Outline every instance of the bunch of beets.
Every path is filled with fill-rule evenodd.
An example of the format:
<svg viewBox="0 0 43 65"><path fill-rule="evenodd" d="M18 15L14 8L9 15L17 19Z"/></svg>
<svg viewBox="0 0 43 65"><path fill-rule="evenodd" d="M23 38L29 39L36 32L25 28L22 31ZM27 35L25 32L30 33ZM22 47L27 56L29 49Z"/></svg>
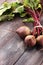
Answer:
<svg viewBox="0 0 43 65"><path fill-rule="evenodd" d="M35 10L30 9L32 8L26 7L25 7L25 11L26 13L31 15L33 17L34 21L33 26L34 24L34 27L32 31L31 31L29 27L25 26L22 26L16 30L16 31L23 40L24 38L25 45L31 47L35 46L37 44L41 45L43 48L43 27L40 22L40 13L41 11L33 9Z"/></svg>

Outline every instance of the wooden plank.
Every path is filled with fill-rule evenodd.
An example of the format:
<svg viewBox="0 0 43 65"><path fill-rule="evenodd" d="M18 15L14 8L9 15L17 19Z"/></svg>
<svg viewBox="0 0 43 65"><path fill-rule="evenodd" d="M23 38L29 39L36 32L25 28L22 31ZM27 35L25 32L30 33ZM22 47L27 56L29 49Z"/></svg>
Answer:
<svg viewBox="0 0 43 65"><path fill-rule="evenodd" d="M0 6L4 1L6 0L0 0Z"/></svg>
<svg viewBox="0 0 43 65"><path fill-rule="evenodd" d="M20 56L24 53L24 49L23 42L18 36L18 39L16 34L2 49L0 49L0 65L13 65L13 63L15 63Z"/></svg>
<svg viewBox="0 0 43 65"><path fill-rule="evenodd" d="M3 26L0 26L0 32L1 30L0 37L1 35L0 40L0 65L12 65L21 57L25 50L24 43L23 45L23 40L19 39L21 38L15 33L17 32L15 32L18 27L24 25L21 21L23 21L19 18L18 17L15 21L11 22L10 23L10 24L6 22L5 22L1 24ZM18 23L19 21L20 23L21 24ZM7 27L8 25L8 29Z"/></svg>
<svg viewBox="0 0 43 65"><path fill-rule="evenodd" d="M33 51L28 51L28 52L26 51L23 56L18 60L18 62L15 64L14 65L40 65L41 62L42 62L43 59L43 52L37 51L36 53L34 50ZM34 52L33 51L34 51ZM30 53L31 52L31 53Z"/></svg>
<svg viewBox="0 0 43 65"><path fill-rule="evenodd" d="M25 64L28 60L29 59L31 58L36 51L36 49L27 49L26 51L18 61L16 64L13 65L25 65Z"/></svg>
<svg viewBox="0 0 43 65"><path fill-rule="evenodd" d="M40 65L43 65L43 59L41 63Z"/></svg>
<svg viewBox="0 0 43 65"><path fill-rule="evenodd" d="M16 31L16 30L18 27L23 25L24 24L20 21L23 21L19 18L17 18L16 21L13 21L8 24L7 22L3 23L2 27L1 25L0 28L0 48L8 42L14 35ZM20 23L20 24L17 22L18 20ZM7 40L6 41L6 39L7 39Z"/></svg>
<svg viewBox="0 0 43 65"><path fill-rule="evenodd" d="M27 65L40 65L41 61L42 63L43 57L43 53L37 52L28 62L27 60Z"/></svg>
<svg viewBox="0 0 43 65"><path fill-rule="evenodd" d="M43 65L43 63L41 64L39 65Z"/></svg>

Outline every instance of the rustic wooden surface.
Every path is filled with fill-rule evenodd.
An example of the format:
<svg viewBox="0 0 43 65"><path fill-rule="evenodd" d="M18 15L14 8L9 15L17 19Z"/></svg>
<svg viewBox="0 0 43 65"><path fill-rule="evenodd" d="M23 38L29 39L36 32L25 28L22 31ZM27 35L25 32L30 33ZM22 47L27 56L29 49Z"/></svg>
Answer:
<svg viewBox="0 0 43 65"><path fill-rule="evenodd" d="M39 50L38 47L35 46L34 48L26 48L22 39L16 34L16 32L15 32L18 27L22 26L22 25L26 25L29 26L30 28L32 28L32 24L27 24L28 23L24 24L24 23L22 23L22 19L19 17L14 18L14 20L11 21L0 22L0 65L43 65L43 51L40 51L40 47L39 47ZM43 26L43 17L41 17L41 22ZM0 0L0 3L3 3L5 0ZM10 1L14 1L14 0L7 0L9 3ZM31 25L31 26L30 26Z"/></svg>

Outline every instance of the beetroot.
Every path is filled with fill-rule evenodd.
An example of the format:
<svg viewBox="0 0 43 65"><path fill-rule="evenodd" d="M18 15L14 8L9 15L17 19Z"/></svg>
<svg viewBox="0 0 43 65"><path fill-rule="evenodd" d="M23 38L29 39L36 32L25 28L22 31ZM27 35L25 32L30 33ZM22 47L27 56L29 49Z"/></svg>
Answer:
<svg viewBox="0 0 43 65"><path fill-rule="evenodd" d="M35 36L31 35L27 35L29 36L26 36L24 41L26 46L32 47L36 45L36 41Z"/></svg>
<svg viewBox="0 0 43 65"><path fill-rule="evenodd" d="M19 35L21 38L25 38L26 36L31 34L31 31L29 27L25 26L21 26L21 27L16 30L16 31Z"/></svg>
<svg viewBox="0 0 43 65"><path fill-rule="evenodd" d="M40 44L43 48L43 35L41 35L36 38L38 44Z"/></svg>

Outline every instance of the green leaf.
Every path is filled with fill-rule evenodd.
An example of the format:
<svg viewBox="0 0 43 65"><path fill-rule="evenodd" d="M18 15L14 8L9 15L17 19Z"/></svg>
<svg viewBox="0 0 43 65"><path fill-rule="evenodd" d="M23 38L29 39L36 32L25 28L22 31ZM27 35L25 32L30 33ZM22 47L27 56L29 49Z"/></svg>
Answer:
<svg viewBox="0 0 43 65"><path fill-rule="evenodd" d="M7 7L9 8L4 8L0 10L0 16L7 10L11 8L12 7Z"/></svg>
<svg viewBox="0 0 43 65"><path fill-rule="evenodd" d="M15 13L20 13L24 12L24 6L20 6L16 8L14 12Z"/></svg>
<svg viewBox="0 0 43 65"><path fill-rule="evenodd" d="M10 20L12 20L14 18L15 14L9 14L7 19Z"/></svg>
<svg viewBox="0 0 43 65"><path fill-rule="evenodd" d="M0 6L0 16L6 11L12 7L9 5L8 5L7 1L6 4L5 2L1 8Z"/></svg>
<svg viewBox="0 0 43 65"><path fill-rule="evenodd" d="M28 14L26 13L22 13L21 12L20 17L24 17Z"/></svg>
<svg viewBox="0 0 43 65"><path fill-rule="evenodd" d="M31 16L30 18L24 19L23 22L30 22L28 23L33 22L34 22L34 20Z"/></svg>
<svg viewBox="0 0 43 65"><path fill-rule="evenodd" d="M23 4L25 5L23 6L26 6L32 9L36 9L38 5L40 2L40 0L24 0Z"/></svg>
<svg viewBox="0 0 43 65"><path fill-rule="evenodd" d="M15 9L16 8L19 6L20 6L18 2L13 2L9 5L11 5L11 7Z"/></svg>
<svg viewBox="0 0 43 65"><path fill-rule="evenodd" d="M9 3L8 2L4 2L0 7L0 10L6 7L8 7Z"/></svg>
<svg viewBox="0 0 43 65"><path fill-rule="evenodd" d="M29 0L23 0L23 2L24 6L28 6Z"/></svg>
<svg viewBox="0 0 43 65"><path fill-rule="evenodd" d="M2 5L5 7L8 7L9 5L9 3L8 2L4 2Z"/></svg>
<svg viewBox="0 0 43 65"><path fill-rule="evenodd" d="M40 5L39 3L37 9L40 9L38 8L42 9L41 3Z"/></svg>
<svg viewBox="0 0 43 65"><path fill-rule="evenodd" d="M2 4L0 7L0 10L4 8L4 6Z"/></svg>
<svg viewBox="0 0 43 65"><path fill-rule="evenodd" d="M12 20L15 15L13 14L7 14L9 15L4 15L0 16L0 21L11 20Z"/></svg>

